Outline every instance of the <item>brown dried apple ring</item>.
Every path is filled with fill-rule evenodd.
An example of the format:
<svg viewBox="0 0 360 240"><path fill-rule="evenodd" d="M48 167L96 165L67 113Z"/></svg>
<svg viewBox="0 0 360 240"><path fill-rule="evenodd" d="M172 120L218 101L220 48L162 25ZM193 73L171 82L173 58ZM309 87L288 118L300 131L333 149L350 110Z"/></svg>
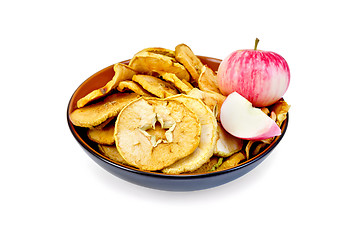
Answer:
<svg viewBox="0 0 360 240"><path fill-rule="evenodd" d="M114 122L110 123L112 124L108 124L102 128L92 128L88 129L87 134L87 135L90 140L99 144L109 145L113 145L115 142L114 135L114 131L115 125L114 127Z"/></svg>
<svg viewBox="0 0 360 240"><path fill-rule="evenodd" d="M138 54L142 52L148 52L156 54L164 55L169 57L171 58L175 58L175 51L169 49L158 47L152 47L150 48L146 48L142 50L137 53Z"/></svg>
<svg viewBox="0 0 360 240"><path fill-rule="evenodd" d="M190 76L184 66L176 61L176 59L168 56L156 53L145 51L141 51L136 54L131 60L128 65L140 73L150 74L151 76L154 72L156 73L167 72L176 74L176 76L187 81L190 81Z"/></svg>
<svg viewBox="0 0 360 240"><path fill-rule="evenodd" d="M167 98L169 100L174 100L182 102L198 116L201 126L201 133L199 146L195 150L192 154L181 159L170 166L163 169L162 171L169 174L177 174L185 172L193 171L202 166L213 154L214 149L217 137L217 122L213 114L210 110L201 100L191 97L187 95L180 94Z"/></svg>
<svg viewBox="0 0 360 240"><path fill-rule="evenodd" d="M246 159L249 159L255 156L260 153L261 150L273 141L274 138L270 138L268 139L267 139L259 141L248 141L248 142L245 148Z"/></svg>
<svg viewBox="0 0 360 240"><path fill-rule="evenodd" d="M201 70L204 66L201 61L186 44L180 44L176 46L175 51L175 56L176 60L182 64L183 64L190 74L197 84L197 82L201 73Z"/></svg>
<svg viewBox="0 0 360 240"><path fill-rule="evenodd" d="M110 159L115 162L118 163L126 165L128 165L128 164L122 157L118 151L115 145L105 145L99 144L98 147L99 150L102 154Z"/></svg>
<svg viewBox="0 0 360 240"><path fill-rule="evenodd" d="M211 170L214 166L214 165L218 163L219 158L215 156L212 156L210 159L199 168L194 171L188 173L193 173L200 174L210 172Z"/></svg>
<svg viewBox="0 0 360 240"><path fill-rule="evenodd" d="M211 111L213 111L214 114L217 120L219 120L220 116L220 110L222 105L226 98L226 97L219 93L208 91L204 91L200 90L197 88L193 88L188 94L189 96L194 97L203 101L205 105L209 107Z"/></svg>
<svg viewBox="0 0 360 240"><path fill-rule="evenodd" d="M108 119L112 117L117 116L120 111L124 107L130 102L140 97L138 94L132 93L116 93L106 97L103 101L99 102L74 110L70 115L70 119L72 123L76 126L91 128L92 127L97 126L104 122Z"/></svg>
<svg viewBox="0 0 360 240"><path fill-rule="evenodd" d="M91 92L82 98L77 101L77 107L80 108L84 106L92 101L96 100L108 94L111 90L115 89L118 85L120 81L127 80L131 79L133 75L137 74L136 73L133 69L126 65L121 63L116 63L113 68L115 72L115 73L112 79L103 87L95 90Z"/></svg>
<svg viewBox="0 0 360 240"><path fill-rule="evenodd" d="M207 66L205 64L201 70L201 73L198 79L198 86L200 90L207 91L212 91L217 93L221 93L216 79L216 75L214 71L210 68Z"/></svg>
<svg viewBox="0 0 360 240"><path fill-rule="evenodd" d="M160 75L162 79L171 83L181 92L186 94L190 92L193 88L193 86L188 82L184 80L179 79L175 74L171 73L161 73Z"/></svg>
<svg viewBox="0 0 360 240"><path fill-rule="evenodd" d="M272 112L274 112L276 116L276 123L277 123L280 128L282 124L282 123L287 117L287 113L289 110L291 106L287 104L284 100L281 99L275 103L271 108Z"/></svg>
<svg viewBox="0 0 360 240"><path fill-rule="evenodd" d="M237 166L240 162L246 159L246 158L244 154L245 153L240 152L236 153L231 156L219 166L216 170L221 171L219 170L223 170Z"/></svg>
<svg viewBox="0 0 360 240"><path fill-rule="evenodd" d="M119 114L115 126L115 140L117 148L122 157L131 165L135 166L143 170L160 170L189 155L198 147L200 140L200 131L201 127L197 115L182 103L176 100L152 98L141 98L127 105Z"/></svg>
<svg viewBox="0 0 360 240"><path fill-rule="evenodd" d="M222 126L219 123L217 128L218 134L218 136L214 150L214 155L221 157L228 157L235 153L240 151L242 149L243 145L243 140L235 137L230 134L224 130Z"/></svg>
<svg viewBox="0 0 360 240"><path fill-rule="evenodd" d="M129 90L138 94L142 96L150 97L154 95L151 94L140 86L139 84L133 81L129 80L125 80L120 82L117 88L118 91L123 92L127 90Z"/></svg>
<svg viewBox="0 0 360 240"><path fill-rule="evenodd" d="M156 96L160 98L163 98L178 94L178 92L174 86L170 83L162 80L156 77L147 75L134 75L132 80L140 85L146 90Z"/></svg>

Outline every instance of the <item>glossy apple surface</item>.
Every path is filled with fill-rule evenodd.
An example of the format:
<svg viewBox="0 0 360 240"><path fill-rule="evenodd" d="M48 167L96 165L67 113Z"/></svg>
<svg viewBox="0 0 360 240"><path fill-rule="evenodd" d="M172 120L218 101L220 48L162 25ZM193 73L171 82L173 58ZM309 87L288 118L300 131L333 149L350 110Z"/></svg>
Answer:
<svg viewBox="0 0 360 240"><path fill-rule="evenodd" d="M235 91L239 93L253 104L253 106L260 107L268 106L274 103L282 97L288 88L290 81L290 72L289 67L286 61L283 57L276 53L268 51L254 50L239 50L233 52L222 61L218 70L217 79L220 90L225 96Z"/></svg>
<svg viewBox="0 0 360 240"><path fill-rule="evenodd" d="M260 109L253 107L251 103L237 92L232 92L234 93L229 94L226 99L222 105L220 115L220 120L223 127L226 131L234 136L242 139L251 140L261 140L277 136L281 134L281 130L275 122L274 120L273 120Z"/></svg>

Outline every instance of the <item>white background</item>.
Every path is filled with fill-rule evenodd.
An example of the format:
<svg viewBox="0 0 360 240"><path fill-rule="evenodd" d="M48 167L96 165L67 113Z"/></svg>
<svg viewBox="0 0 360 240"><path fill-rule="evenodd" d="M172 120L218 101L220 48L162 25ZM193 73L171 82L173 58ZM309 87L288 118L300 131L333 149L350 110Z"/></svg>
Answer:
<svg viewBox="0 0 360 240"><path fill-rule="evenodd" d="M360 46L358 5L356 1L226 1L83 1L35 1L2 1L0 7L1 35L0 39L1 97L0 234L0 239L249 239L359 239L360 211L359 184L360 180L359 133L359 63ZM288 130L282 141L269 158L247 175L220 187L196 192L168 192L149 189L128 183L106 172L88 157L71 135L66 122L66 108L72 93L83 81L97 71L112 64L132 57L134 53L146 47L162 47L174 49L177 44L186 42L196 54L222 59L236 49L253 48L255 37L260 39L258 49L277 52L287 60L291 71L291 84L284 98L292 105Z"/></svg>

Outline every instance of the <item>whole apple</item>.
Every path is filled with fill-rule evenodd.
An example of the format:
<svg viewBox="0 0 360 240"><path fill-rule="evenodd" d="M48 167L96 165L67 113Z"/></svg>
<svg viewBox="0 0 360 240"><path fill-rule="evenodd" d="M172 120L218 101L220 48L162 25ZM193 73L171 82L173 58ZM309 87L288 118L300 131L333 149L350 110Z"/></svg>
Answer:
<svg viewBox="0 0 360 240"><path fill-rule="evenodd" d="M222 61L219 67L217 75L217 79L221 93L226 96L235 91L244 97L256 107L263 107L271 105L280 99L285 93L288 88L290 81L290 72L289 67L286 61L283 57L276 53L268 51L257 50L258 39L255 40L255 49L239 50L233 52Z"/></svg>

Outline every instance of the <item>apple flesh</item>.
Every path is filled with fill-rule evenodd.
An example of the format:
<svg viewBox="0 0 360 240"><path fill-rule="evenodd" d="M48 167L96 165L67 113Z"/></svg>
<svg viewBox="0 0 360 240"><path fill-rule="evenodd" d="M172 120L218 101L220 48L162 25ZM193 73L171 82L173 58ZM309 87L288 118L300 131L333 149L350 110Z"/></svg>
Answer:
<svg viewBox="0 0 360 240"><path fill-rule="evenodd" d="M290 81L290 72L289 67L286 61L283 57L276 53L268 51L257 50L258 38L255 44L255 49L239 50L233 52L229 55L221 62L218 70L217 79L221 93L226 96L235 91L240 94L248 100L256 107L265 107L273 104L281 98L282 98L288 88Z"/></svg>
<svg viewBox="0 0 360 240"><path fill-rule="evenodd" d="M234 93L229 94L222 105L220 115L220 120L223 127L227 132L234 136L242 139L251 140L261 140L277 136L281 134L281 130L274 120L273 120L260 109L252 106L251 102L236 92L232 92Z"/></svg>

